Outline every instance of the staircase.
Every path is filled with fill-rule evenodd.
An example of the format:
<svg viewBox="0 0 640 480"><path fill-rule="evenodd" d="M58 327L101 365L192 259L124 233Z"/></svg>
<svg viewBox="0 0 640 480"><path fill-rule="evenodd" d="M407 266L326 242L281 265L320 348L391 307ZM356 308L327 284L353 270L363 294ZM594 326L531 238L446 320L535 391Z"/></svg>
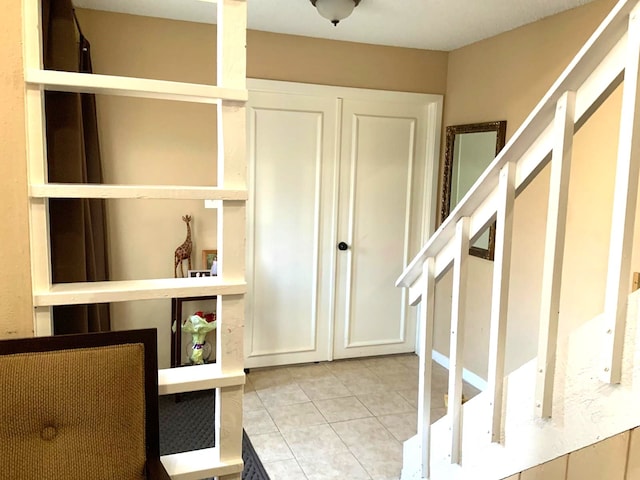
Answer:
<svg viewBox="0 0 640 480"><path fill-rule="evenodd" d="M398 279L397 286L408 288L411 304L420 306L421 353L433 351L436 280L451 268L453 272L453 292L451 303L449 403L446 417L429 426L431 367L430 354L421 356L417 435L405 442L402 479L502 479L640 425L639 399L640 342L635 341L639 294L630 294L631 258L640 162L640 103L638 95L640 48L640 6L637 0L620 0L531 114L449 217L432 236ZM567 221L568 188L574 135L624 80L610 239L604 312L571 332L568 338L558 337L560 293ZM505 377L506 323L509 292L514 201L549 162L550 174L541 294L537 357ZM462 379L465 323L474 319L465 317L470 244L495 220L497 224L495 258L493 269L487 390L462 406Z"/></svg>
<svg viewBox="0 0 640 480"><path fill-rule="evenodd" d="M430 456L432 464L431 477L451 479L473 478L502 479L522 470L548 461L628 430L640 424L640 411L637 407L640 400L640 342L636 342L639 295L637 291L629 297L629 303L622 382L618 384L605 383L592 374L598 369L599 357L592 354L600 348L598 339L605 325L604 314L596 317L573 332L568 342L558 347L555 382L554 413L550 419L542 420L532 415L535 395L536 359L532 360L509 375L505 383L503 416L504 424L499 442L488 442L491 417L486 414L491 399L487 390L464 404L462 408L465 421L462 431L463 439L463 468L448 461L449 453L446 442L431 442ZM415 436L404 444L405 466L402 478L426 478L418 476L407 476L407 459L414 463L419 453L419 437ZM434 439L446 438L449 426L446 416L431 426L431 434Z"/></svg>

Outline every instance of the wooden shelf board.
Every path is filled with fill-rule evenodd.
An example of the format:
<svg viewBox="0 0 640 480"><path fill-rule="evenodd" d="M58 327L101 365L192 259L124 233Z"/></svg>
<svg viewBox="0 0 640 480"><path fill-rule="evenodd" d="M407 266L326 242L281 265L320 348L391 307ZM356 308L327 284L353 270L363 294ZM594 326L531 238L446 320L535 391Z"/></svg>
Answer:
<svg viewBox="0 0 640 480"><path fill-rule="evenodd" d="M98 184L51 184L31 184L30 189L30 195L34 198L103 198L126 199L189 199L212 200L246 200L248 195L246 190L231 190L215 187L208 187L164 185L120 185Z"/></svg>
<svg viewBox="0 0 640 480"><path fill-rule="evenodd" d="M227 373L222 373L219 365L215 363L210 364L187 366L158 370L158 380L159 394L163 395L240 385L244 385L246 378L244 372L241 370L237 372Z"/></svg>
<svg viewBox="0 0 640 480"><path fill-rule="evenodd" d="M206 449L185 452L162 456L161 460L167 472L173 480L198 480L202 478L219 477L236 473L241 473L243 469L243 462L241 457L233 460L224 462L220 461L219 449L215 447Z"/></svg>
<svg viewBox="0 0 640 480"><path fill-rule="evenodd" d="M85 282L58 284L52 285L48 291L34 291L34 307L101 303L155 299L166 299L178 297L192 297L216 295L240 295L246 293L246 282L224 283L217 277L158 279L102 282Z"/></svg>
<svg viewBox="0 0 640 480"><path fill-rule="evenodd" d="M34 69L27 69L25 73L25 80L28 86L44 87L46 90L111 95L158 99L196 103L217 104L221 100L246 103L248 96L247 89L231 89L208 85L119 76Z"/></svg>

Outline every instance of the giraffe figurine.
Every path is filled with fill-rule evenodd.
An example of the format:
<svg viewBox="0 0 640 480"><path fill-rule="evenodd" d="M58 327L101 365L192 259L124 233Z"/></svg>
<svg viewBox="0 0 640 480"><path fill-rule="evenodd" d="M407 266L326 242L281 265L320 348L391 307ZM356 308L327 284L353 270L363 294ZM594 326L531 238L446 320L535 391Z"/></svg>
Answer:
<svg viewBox="0 0 640 480"><path fill-rule="evenodd" d="M175 256L174 265L174 277L177 278L177 266L180 265L181 273L181 277L184 277L183 264L183 260L188 260L188 269L190 270L192 267L191 258L192 248L191 231L190 222L192 218L190 215L182 216L182 220L186 223L187 231L187 235L185 240L175 251L174 258Z"/></svg>

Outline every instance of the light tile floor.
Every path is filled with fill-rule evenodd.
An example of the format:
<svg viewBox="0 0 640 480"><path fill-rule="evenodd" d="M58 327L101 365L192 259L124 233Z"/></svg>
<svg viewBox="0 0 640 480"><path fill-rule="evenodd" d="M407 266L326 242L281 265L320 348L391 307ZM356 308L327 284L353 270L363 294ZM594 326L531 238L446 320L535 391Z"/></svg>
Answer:
<svg viewBox="0 0 640 480"><path fill-rule="evenodd" d="M253 369L247 376L244 399L244 427L272 480L398 480L402 465L402 443L416 433L417 418L418 356L408 354L264 369ZM433 362L431 422L435 421L445 414L444 397L447 387L448 371ZM470 399L478 391L465 383L464 396Z"/></svg>

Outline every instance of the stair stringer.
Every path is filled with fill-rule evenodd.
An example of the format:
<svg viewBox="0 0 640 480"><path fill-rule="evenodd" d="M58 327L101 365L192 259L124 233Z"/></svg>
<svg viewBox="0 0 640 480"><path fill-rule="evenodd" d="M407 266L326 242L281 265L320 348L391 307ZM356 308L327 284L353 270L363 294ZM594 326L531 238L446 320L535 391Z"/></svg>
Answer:
<svg viewBox="0 0 640 480"><path fill-rule="evenodd" d="M530 361L506 377L504 395L503 427L500 444L491 444L488 433L490 420L489 395L481 393L463 406L462 465L451 465L447 458L450 434L446 416L431 426L431 480L451 480L474 479L499 480L567 454L636 427L640 424L640 344L637 327L640 293L636 292L629 296L623 363L622 383L615 385L605 383L599 378L604 366L601 359L602 344L606 334L604 316L600 315L582 325L570 334L568 340L559 343L555 380L552 418L545 420L534 417L535 369L537 360ZM417 436L405 442L405 452L419 462L419 440ZM420 475L410 474L411 469L404 469L403 479L419 479Z"/></svg>

